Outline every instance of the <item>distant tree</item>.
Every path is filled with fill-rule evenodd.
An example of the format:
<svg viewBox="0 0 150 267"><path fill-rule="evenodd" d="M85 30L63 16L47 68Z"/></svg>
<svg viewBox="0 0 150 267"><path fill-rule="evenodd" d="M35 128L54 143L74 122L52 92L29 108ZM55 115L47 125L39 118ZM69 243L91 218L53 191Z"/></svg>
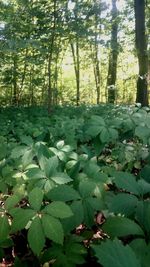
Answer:
<svg viewBox="0 0 150 267"><path fill-rule="evenodd" d="M136 37L135 39L137 54L139 66L139 73L137 81L137 90L136 101L137 103L141 103L142 106L147 106L148 104L148 84L147 80L148 74L148 59L147 44L147 40L145 22L145 9L146 1L144 0L134 0L135 20L135 31Z"/></svg>
<svg viewBox="0 0 150 267"><path fill-rule="evenodd" d="M111 15L112 13L111 28L111 39L110 50L109 61L108 72L107 81L108 97L108 101L109 103L113 103L115 102L116 94L116 87L117 69L118 50L118 39L117 41L118 33L118 12L116 4L117 0L112 0L112 8Z"/></svg>

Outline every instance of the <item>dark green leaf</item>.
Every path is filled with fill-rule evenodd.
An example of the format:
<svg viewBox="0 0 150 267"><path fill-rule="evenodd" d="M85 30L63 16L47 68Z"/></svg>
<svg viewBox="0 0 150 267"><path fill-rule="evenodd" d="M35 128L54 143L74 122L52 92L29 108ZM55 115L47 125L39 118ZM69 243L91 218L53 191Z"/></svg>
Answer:
<svg viewBox="0 0 150 267"><path fill-rule="evenodd" d="M109 217L106 221L102 227L103 231L104 231L112 238L117 237L121 237L129 235L144 235L143 231L138 224L131 220L127 218L123 217L119 217L115 216L117 217Z"/></svg>
<svg viewBox="0 0 150 267"><path fill-rule="evenodd" d="M59 220L52 217L53 216L47 215L46 214L42 216L42 223L44 231L46 237L55 242L59 244L63 244L64 234L62 226Z"/></svg>
<svg viewBox="0 0 150 267"><path fill-rule="evenodd" d="M2 217L0 217L0 239L1 241L6 239L8 237L10 230L10 226L8 221L8 217L5 215Z"/></svg>
<svg viewBox="0 0 150 267"><path fill-rule="evenodd" d="M125 172L117 172L113 175L115 176L114 182L116 185L116 186L129 192L136 193L134 194L140 195L140 187L137 182L135 176L132 175L132 174Z"/></svg>
<svg viewBox="0 0 150 267"><path fill-rule="evenodd" d="M39 255L43 248L45 243L45 238L43 229L41 221L42 220L38 217L36 217L31 224L29 229L28 232L28 239L29 245L33 252L37 255Z"/></svg>
<svg viewBox="0 0 150 267"><path fill-rule="evenodd" d="M54 188L47 194L48 198L54 201L67 201L76 200L81 198L77 191L69 186L67 185L58 185L58 186Z"/></svg>
<svg viewBox="0 0 150 267"><path fill-rule="evenodd" d="M24 229L29 221L36 215L36 212L34 210L28 209L14 208L16 209L11 210L10 214L13 216L12 226L11 227L11 231L14 232Z"/></svg>
<svg viewBox="0 0 150 267"><path fill-rule="evenodd" d="M69 217L73 216L73 215L72 211L68 205L63 202L57 201L54 202L50 204L45 207L44 212L45 212L55 217L63 219Z"/></svg>
<svg viewBox="0 0 150 267"><path fill-rule="evenodd" d="M130 267L141 267L141 266L134 253L130 247L128 246L123 246L123 245L119 240L115 239L114 241L108 240L100 245L99 246L94 245L92 246L94 250L99 263L102 264L103 267Z"/></svg>
<svg viewBox="0 0 150 267"><path fill-rule="evenodd" d="M39 211L41 207L43 199L43 195L44 195L42 190L41 189L37 187L38 188L34 188L29 194L28 199L29 197L29 202L31 206L34 210Z"/></svg>

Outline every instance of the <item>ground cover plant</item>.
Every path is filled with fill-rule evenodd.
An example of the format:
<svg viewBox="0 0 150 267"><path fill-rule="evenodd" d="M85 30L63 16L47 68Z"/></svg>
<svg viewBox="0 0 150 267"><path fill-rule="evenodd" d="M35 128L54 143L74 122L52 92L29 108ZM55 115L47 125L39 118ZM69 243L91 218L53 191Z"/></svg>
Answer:
<svg viewBox="0 0 150 267"><path fill-rule="evenodd" d="M0 262L5 266L36 266L72 267L76 266L131 267L149 267L150 257L149 251L150 245L150 153L149 149L150 143L150 109L133 106L129 107L125 106L100 105L95 107L87 106L75 107L69 106L56 108L51 115L47 115L45 108L8 108L0 110L0 199Z"/></svg>

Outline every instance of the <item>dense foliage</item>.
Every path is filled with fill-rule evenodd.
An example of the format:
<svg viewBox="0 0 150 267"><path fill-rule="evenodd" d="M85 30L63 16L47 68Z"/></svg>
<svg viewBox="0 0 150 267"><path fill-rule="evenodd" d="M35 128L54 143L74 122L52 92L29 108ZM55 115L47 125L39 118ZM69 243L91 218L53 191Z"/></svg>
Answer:
<svg viewBox="0 0 150 267"><path fill-rule="evenodd" d="M150 257L149 251L150 245L150 155L149 147L150 143L150 112L149 108L104 105L94 107L84 106L76 108L69 106L56 108L51 117L47 116L44 108L25 109L13 108L0 109L0 185L1 197L0 220L0 254L1 262L15 266L61 266L66 267L87 266L87 261L90 266L117 267L149 267Z"/></svg>

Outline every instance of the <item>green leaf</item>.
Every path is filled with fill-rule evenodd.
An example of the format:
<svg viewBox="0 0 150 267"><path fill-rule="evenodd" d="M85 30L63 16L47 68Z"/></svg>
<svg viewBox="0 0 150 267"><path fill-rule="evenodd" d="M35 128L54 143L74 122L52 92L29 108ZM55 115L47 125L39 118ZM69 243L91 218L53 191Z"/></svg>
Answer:
<svg viewBox="0 0 150 267"><path fill-rule="evenodd" d="M46 212L51 215L58 218L62 218L61 219L73 216L73 215L72 211L68 205L63 202L57 201L54 202L46 206L43 212Z"/></svg>
<svg viewBox="0 0 150 267"><path fill-rule="evenodd" d="M91 118L87 126L87 128L86 133L92 137L95 137L101 132L105 125L105 122L103 118L99 116L95 115L91 116Z"/></svg>
<svg viewBox="0 0 150 267"><path fill-rule="evenodd" d="M139 201L137 207L136 211L136 215L135 217L136 219L140 224L145 229L147 233L146 233L150 238L150 202L148 201Z"/></svg>
<svg viewBox="0 0 150 267"><path fill-rule="evenodd" d="M29 221L36 215L36 212L35 211L30 209L29 209L16 208L12 209L10 213L13 217L12 225L11 227L11 231L14 232L24 229Z"/></svg>
<svg viewBox="0 0 150 267"><path fill-rule="evenodd" d="M140 193L140 187L137 182L135 176L132 175L132 174L125 172L121 172L117 171L119 172L115 172L114 176L115 176L114 182L116 185L116 186L129 192L135 193L136 195L140 195L141 191Z"/></svg>
<svg viewBox="0 0 150 267"><path fill-rule="evenodd" d="M9 197L8 197L5 202L5 206L6 210L9 210L15 206L21 199L22 198L17 195L13 195Z"/></svg>
<svg viewBox="0 0 150 267"><path fill-rule="evenodd" d="M18 146L14 148L11 153L11 157L15 159L20 157L23 156L27 149L27 147L25 146Z"/></svg>
<svg viewBox="0 0 150 267"><path fill-rule="evenodd" d="M43 229L41 221L42 220L38 217L36 217L31 224L29 229L28 232L28 239L29 245L33 252L37 255L39 255L43 248L45 243L45 238Z"/></svg>
<svg viewBox="0 0 150 267"><path fill-rule="evenodd" d="M83 223L84 219L84 212L83 208L82 201L74 201L70 206L72 210L73 214L73 216L62 220L62 224L65 231L65 233L69 233L81 224Z"/></svg>
<svg viewBox="0 0 150 267"><path fill-rule="evenodd" d="M135 135L137 136L145 142L147 141L147 139L150 135L150 129L145 126L137 126L135 129Z"/></svg>
<svg viewBox="0 0 150 267"><path fill-rule="evenodd" d="M142 195L149 193L150 193L150 183L146 182L144 179L140 179L138 182L139 186L140 186L140 190Z"/></svg>
<svg viewBox="0 0 150 267"><path fill-rule="evenodd" d="M138 260L140 261L141 265L141 266L148 267L149 267L150 257L149 251L150 245L147 245L145 240L143 239L137 239L133 240L130 244L130 246L135 253Z"/></svg>
<svg viewBox="0 0 150 267"><path fill-rule="evenodd" d="M26 166L28 166L31 162L32 164L32 160L34 156L32 149L28 150L24 153L24 154L22 158L22 163L24 168L26 168Z"/></svg>
<svg viewBox="0 0 150 267"><path fill-rule="evenodd" d="M80 193L81 194L83 198L90 196L93 194L96 187L96 184L89 180L87 181L81 181L79 185L79 189Z"/></svg>
<svg viewBox="0 0 150 267"><path fill-rule="evenodd" d="M43 199L43 195L44 195L42 190L41 189L37 187L38 188L35 188L30 192L28 196L29 200L29 202L31 206L34 210L39 211L41 207Z"/></svg>
<svg viewBox="0 0 150 267"><path fill-rule="evenodd" d="M6 239L8 237L10 230L10 226L8 221L8 217L5 215L2 217L0 217L0 239L1 241Z"/></svg>
<svg viewBox="0 0 150 267"><path fill-rule="evenodd" d="M110 136L109 132L107 128L103 128L103 130L102 130L100 135L100 139L102 143L108 143L110 140Z"/></svg>
<svg viewBox="0 0 150 267"><path fill-rule="evenodd" d="M39 160L39 163L41 168L45 173L46 177L48 177L48 178L54 174L55 173L58 166L58 160L57 156L52 157L48 159L46 157L42 156L41 157Z"/></svg>
<svg viewBox="0 0 150 267"><path fill-rule="evenodd" d="M104 231L112 238L117 237L121 237L129 235L144 235L143 231L138 224L137 224L133 221L127 218L123 217L119 217L115 216L117 217L109 217L106 221L102 227L103 231Z"/></svg>
<svg viewBox="0 0 150 267"><path fill-rule="evenodd" d="M140 175L146 182L150 183L150 165L145 165L147 166L143 166L145 167L141 170Z"/></svg>
<svg viewBox="0 0 150 267"><path fill-rule="evenodd" d="M38 168L32 168L28 170L26 174L28 178L33 179L40 179L45 178L45 176L44 172L37 167Z"/></svg>
<svg viewBox="0 0 150 267"><path fill-rule="evenodd" d="M69 201L76 200L81 198L77 191L70 187L71 186L65 185L58 185L58 186L49 191L48 195L47 193L48 198L54 201Z"/></svg>
<svg viewBox="0 0 150 267"><path fill-rule="evenodd" d="M85 224L90 228L94 225L94 218L95 212L96 210L90 205L89 204L88 197L87 199L83 201L84 217Z"/></svg>
<svg viewBox="0 0 150 267"><path fill-rule="evenodd" d="M58 219L56 219L49 215L46 214L42 216L42 223L44 231L46 237L55 242L59 244L63 244L64 234L63 230L62 225Z"/></svg>
<svg viewBox="0 0 150 267"><path fill-rule="evenodd" d="M2 143L1 145L0 143L0 161L6 157L8 153L8 145L6 143Z"/></svg>
<svg viewBox="0 0 150 267"><path fill-rule="evenodd" d="M136 206L138 202L138 200L136 196L130 194L120 193L116 195L115 194L111 201L111 204L109 206L109 211L112 212L123 215L128 216L134 213L135 211Z"/></svg>
<svg viewBox="0 0 150 267"><path fill-rule="evenodd" d="M113 140L114 142L114 140L118 139L118 131L116 129L110 128L109 129L109 130L111 141Z"/></svg>
<svg viewBox="0 0 150 267"><path fill-rule="evenodd" d="M33 144L33 140L31 136L22 135L24 136L20 136L22 137L20 138L22 143L27 145L30 146Z"/></svg>
<svg viewBox="0 0 150 267"><path fill-rule="evenodd" d="M56 174L51 177L50 177L55 183L60 184L65 184L70 182L73 180L65 173L56 173Z"/></svg>
<svg viewBox="0 0 150 267"><path fill-rule="evenodd" d="M110 240L108 240L100 245L94 245L92 246L94 250L99 263L104 267L141 267L141 266L134 253L132 249L128 246L123 246L123 245L120 240L115 239L114 241Z"/></svg>

